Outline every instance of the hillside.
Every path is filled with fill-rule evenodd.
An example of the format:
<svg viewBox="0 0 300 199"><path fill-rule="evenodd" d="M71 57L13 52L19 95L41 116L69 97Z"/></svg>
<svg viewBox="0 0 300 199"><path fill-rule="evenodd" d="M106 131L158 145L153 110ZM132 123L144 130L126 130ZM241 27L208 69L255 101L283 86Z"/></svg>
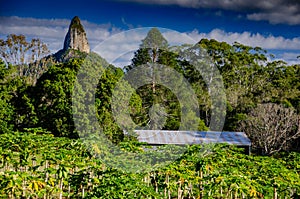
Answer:
<svg viewBox="0 0 300 199"><path fill-rule="evenodd" d="M130 64L121 69L110 64L98 54L91 52L84 28L77 17L73 17L64 41L63 49L29 64L17 62L13 63L6 60L0 61L0 196L10 198L191 198L299 198L300 188L299 170L300 132L300 65L289 65L281 61L268 61L268 52L259 47L251 47L238 43L230 44L214 40L203 39L193 45L171 46L157 28L152 28L140 43L140 48L135 52ZM152 147L137 141L133 129L152 130L164 130L213 131L217 130L245 132L252 142L252 155L246 156L241 149L224 144L203 144L188 146L169 145ZM33 84L32 78L37 71L40 75ZM37 67L33 71L32 66L46 66L41 69ZM180 158L172 160L179 153ZM43 65L45 59L50 61ZM222 83L222 91L220 85L214 82ZM216 122L215 126L210 124Z"/></svg>

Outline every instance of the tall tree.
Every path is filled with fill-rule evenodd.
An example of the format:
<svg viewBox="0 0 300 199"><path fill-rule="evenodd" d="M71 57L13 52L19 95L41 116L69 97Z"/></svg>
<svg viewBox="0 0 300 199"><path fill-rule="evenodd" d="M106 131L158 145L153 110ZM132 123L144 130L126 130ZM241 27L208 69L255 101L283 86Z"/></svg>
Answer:
<svg viewBox="0 0 300 199"><path fill-rule="evenodd" d="M47 72L42 75L39 79L33 91L35 93L34 100L36 110L39 121L39 125L44 128L51 132L56 136L77 137L75 130L72 113L72 95L74 83L76 78L76 74L82 62L81 60L76 60L76 59L67 63L57 64L50 67Z"/></svg>
<svg viewBox="0 0 300 199"><path fill-rule="evenodd" d="M135 53L131 65L125 67L126 73L131 74L132 69L138 69L137 67L142 66L143 70L139 75L131 75L134 76L138 76L139 79L147 79L149 83L137 89L137 93L141 98L143 103L142 106L141 117L142 117L140 125L148 129L161 129L177 130L179 127L187 129L196 129L197 127L181 124L182 119L188 118L195 123L199 124L200 129L204 131L204 126L203 121L198 118L195 114L189 113L182 115L182 109L187 110L189 109L187 104L180 104L179 100L172 89L160 84L165 81L172 82L171 84L178 89L182 86L185 79L184 78L183 70L179 60L179 55L170 49L167 41L159 31L157 28L152 28L148 33L146 37L142 41L139 49ZM185 96L187 90L181 90L181 95ZM182 74L180 78L179 78L173 73Z"/></svg>
<svg viewBox="0 0 300 199"><path fill-rule="evenodd" d="M164 50L168 47L168 43L161 33L157 28L152 28L147 34L147 36L142 41L142 45L141 43L140 48L143 48L148 49L148 52L151 58L152 63L153 63L157 62L159 55L160 50Z"/></svg>
<svg viewBox="0 0 300 199"><path fill-rule="evenodd" d="M12 93L15 89L12 88L13 84L11 84L11 71L5 67L5 63L0 59L0 133L5 133L10 131L13 130L13 123L14 107L12 103L11 104L11 100L13 97L13 93Z"/></svg>
<svg viewBox="0 0 300 199"><path fill-rule="evenodd" d="M246 120L240 122L239 129L246 132L251 139L254 146L262 149L264 154L271 154L277 152L281 150L287 150L292 141L300 137L300 117L293 108L286 108L281 105L268 103L266 104L259 104L256 108L252 109L248 115Z"/></svg>
<svg viewBox="0 0 300 199"><path fill-rule="evenodd" d="M264 66L267 64L266 51L258 47L251 47L236 42L232 45L225 42L220 42L213 39L209 40L207 39L203 39L198 43L202 48L206 49L208 54L212 59L214 63L221 73L226 91L227 105L227 112L226 117L225 130L235 130L238 121L244 117L246 112L254 106L255 104L260 103L268 102L270 94L270 90L271 84L268 78L269 74L265 70Z"/></svg>
<svg viewBox="0 0 300 199"><path fill-rule="evenodd" d="M157 62L161 51L166 49L168 47L168 43L166 39L165 39L157 28L152 28L148 33L146 37L142 41L142 45L141 43L140 48L147 49L151 59L151 61L150 63L146 63L152 68L152 75L151 73L152 79L152 91L155 96L156 88L156 82L154 73L154 69L152 65L153 64Z"/></svg>
<svg viewBox="0 0 300 199"><path fill-rule="evenodd" d="M46 59L41 59L50 53L49 48L48 50L47 45L37 38L33 38L31 41L27 41L25 35L21 35L9 34L6 40L0 39L0 55L2 59L7 63L5 64L10 64L18 68L18 73L20 77L24 76L28 76L30 82L35 83L37 78L46 70Z"/></svg>

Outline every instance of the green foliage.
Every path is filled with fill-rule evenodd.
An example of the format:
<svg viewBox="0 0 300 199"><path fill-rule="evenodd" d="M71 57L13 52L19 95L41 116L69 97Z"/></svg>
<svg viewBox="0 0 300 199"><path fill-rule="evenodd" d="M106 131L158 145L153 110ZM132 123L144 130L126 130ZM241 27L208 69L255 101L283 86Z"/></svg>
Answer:
<svg viewBox="0 0 300 199"><path fill-rule="evenodd" d="M227 112L226 121L224 129L227 130L233 131L237 129L237 125L242 118L239 116L245 115L258 104L263 103L281 103L288 106L292 106L297 109L299 114L299 86L298 82L299 76L299 65L295 65L289 66L285 63L281 61L275 61L271 62L267 61L267 55L266 51L258 47L251 47L236 43L230 45L224 42L219 42L215 40L202 39L199 43L200 46L207 50L207 53L212 57L215 64L221 72L226 90L227 104Z"/></svg>
<svg viewBox="0 0 300 199"><path fill-rule="evenodd" d="M244 119L257 104L273 102L289 107L294 107L299 114L299 65L287 66L286 63L280 61L268 62L266 58L267 54L264 50L258 47L251 47L236 43L232 45L214 40L204 39L194 46L168 47L168 43L157 28L152 28L141 43L140 49L136 51L131 64L125 68L125 75L134 69L144 64L160 64L173 69L183 76L191 85L197 96L200 112L200 116L188 111L183 116L181 110L188 108L182 106L176 96L171 89L157 84L154 75L152 79L152 83L139 88L132 94L129 105L130 109L130 116L136 125L142 128L175 130L179 128L183 119L189 120L183 128L191 128L206 131L211 121L213 105L207 83L202 76L191 63L181 58L175 49L180 50L186 49L191 50L198 50L202 53L208 53L217 67L221 72L226 89L227 105L226 120L224 130L236 131L240 121ZM1 64L1 109L2 133L14 129L21 130L25 128L40 127L47 129L57 136L77 137L72 117L73 113L71 101L73 86L77 73L87 54L71 50L62 55L64 63L54 65L40 78L36 86L29 86L24 83L25 79L19 77L15 78L18 73L18 67L14 66L5 67L4 63ZM124 139L122 131L112 114L111 100L113 91L116 85L124 75L122 71L110 65L99 80L96 94L95 105L97 109L97 118L108 138L117 144ZM10 42L19 41L20 45L25 45L25 38L11 35L7 41L2 41L3 46ZM165 76L176 85L182 84L182 79L173 79L169 76ZM103 67L104 62L99 59L99 68ZM72 60L72 56L79 58ZM200 124L195 128L193 124ZM124 107L128 104L119 104ZM97 57L93 52L91 56ZM38 42L33 41L39 46Z"/></svg>
<svg viewBox="0 0 300 199"><path fill-rule="evenodd" d="M96 95L96 97L97 118L103 131L105 134L112 142L117 143L123 140L123 132L119 125L116 123L112 113L112 109L111 104L112 92L113 92L117 82L118 82L123 75L123 71L121 69L110 66L103 73L100 79L97 88ZM128 107L128 103L124 106Z"/></svg>
<svg viewBox="0 0 300 199"><path fill-rule="evenodd" d="M80 50L70 49L66 50L62 49L64 50L60 50L54 54L49 57L53 59L58 63L66 63L72 61L74 59L82 59L82 60L86 58L88 54L84 52L78 51ZM96 56L96 54L95 53L91 53L91 56Z"/></svg>
<svg viewBox="0 0 300 199"><path fill-rule="evenodd" d="M148 49L148 48L157 50L160 49L165 49L168 45L168 43L166 39L165 39L157 28L152 28L147 34L147 36L142 41L141 48L145 48Z"/></svg>
<svg viewBox="0 0 300 199"><path fill-rule="evenodd" d="M0 197L21 198L21 197L52 198L62 197L79 198L168 198L188 197L217 198L272 198L276 190L279 198L285 197L294 198L299 197L300 188L299 167L300 154L294 152L288 154L284 153L271 157L244 155L241 149L227 145L193 145L177 160L164 167L140 173L129 173L109 168L99 159L94 156L81 141L54 137L50 134L39 135L40 130L33 129L36 133L10 133L0 135L0 192ZM139 148L140 144L129 145L124 143L121 148L138 153L143 153Z"/></svg>
<svg viewBox="0 0 300 199"><path fill-rule="evenodd" d="M16 109L15 100L18 96L19 90L22 90L26 85L24 79L23 79L16 75L16 71L14 67L10 65L7 68L2 60L0 62L0 76L1 74L0 83L0 133L5 133L10 131L16 128L16 125L18 122L17 114Z"/></svg>
<svg viewBox="0 0 300 199"><path fill-rule="evenodd" d="M157 28L150 30L147 36L141 43L140 49L136 51L130 65L124 68L125 72L107 63L100 57L92 53L89 61L87 54L76 51L60 52L54 56L60 56L62 62L51 66L36 83L29 86L27 77L22 77L25 71L34 71L25 66L23 57L14 61L15 65L6 65L1 61L0 68L0 198L8 198L162 198L273 198L275 193L281 198L298 198L300 191L299 167L300 155L296 152L277 153L272 156L245 156L240 149L228 145L203 146L199 145L187 146L187 151L177 160L161 167L156 163L160 160L167 160L178 151L177 146L161 146L165 154L151 151L150 147L138 142L133 135L123 135L123 124L130 130L136 127L140 128L177 130L180 126L182 117L187 121L181 128L188 129L208 130L213 106L208 83L189 61L180 57L175 48L179 51L198 51L203 54L207 53L221 73L224 83L227 100L227 112L224 130L236 131L240 122L248 118L252 111L258 104L275 103L294 110L295 116L300 113L300 95L299 91L300 65L288 65L281 61L268 62L266 52L258 47L251 47L236 43L232 45L214 40L203 39L194 46L169 47L167 42ZM92 103L96 109L96 117L106 137L123 151L135 153L139 156L128 155L129 162L122 162L124 167L130 169L139 167L136 157L147 163L153 163L157 168L148 168L140 173L130 173L110 168L104 163L106 159L96 159L97 154L102 154L103 148L96 145L86 146L79 141L66 138L78 138L73 119L73 114L84 109L84 104L76 110L72 109L72 95L78 72L83 63L91 65L93 69L87 72L97 84L96 93L83 92L92 88L87 86L79 89L81 102L95 93L95 99ZM153 70L159 69L159 65L164 65L182 75L181 79L166 75L162 77L170 80L179 89L184 77L190 83L197 97L187 104L182 105L172 89L156 83L157 79L151 75L152 82L133 91L121 79L143 64L148 66ZM116 118L113 113L112 101L114 92L125 98L130 95L129 103L119 103L120 117ZM188 111L183 115L181 109L188 110L194 101L199 103L200 115ZM299 150L299 141L295 140L286 150ZM128 125L123 113L129 111L133 124ZM19 41L19 47L23 45L26 38L14 36L15 41ZM0 40L2 48L13 39ZM209 72L208 64L202 64L202 71ZM95 71L102 72L101 78L97 80ZM128 91L124 95L115 89L118 85L122 91ZM81 122L88 122L89 117L84 115ZM253 143L260 140L250 136ZM180 90L182 95L189 94L184 90ZM296 131L295 124L290 130ZM79 76L85 80L88 76ZM270 137L275 137L271 130ZM145 153L147 158L141 159ZM246 132L250 135L254 132Z"/></svg>
<svg viewBox="0 0 300 199"><path fill-rule="evenodd" d="M27 81L33 84L35 83L37 78L47 69L47 65L44 58L44 60L41 59L44 57L50 52L47 47L47 45L37 38L33 38L31 41L27 41L26 37L23 35L9 34L6 40L0 39L0 57L4 60L7 65L12 64L17 70L18 76L23 77L23 76L27 77Z"/></svg>
<svg viewBox="0 0 300 199"><path fill-rule="evenodd" d="M180 95L183 96L189 96L189 91L184 88L180 88L186 79L189 80L189 76L186 72L184 65L186 62L181 61L178 54L169 49L168 48L168 44L166 40L159 31L158 29L154 28L148 32L146 38L142 42L139 49L135 52L131 65L125 67L126 74L130 74L136 72L135 69L141 71L140 68L143 67L143 71L136 75L141 79L151 79L151 84L146 84L137 89L136 91L142 101L142 105L141 114L133 118L133 119L140 128L153 129L161 129L176 130L180 128L185 130L190 129L206 130L207 128L204 122L192 110L193 104L197 104L196 100L189 98L191 102L184 101L183 103L179 101L178 97L179 93L174 93L174 91L180 89ZM161 79L167 80L172 83L173 88L167 88L166 86L159 83ZM157 77L155 75L155 70L166 75ZM183 74L180 79L173 73ZM172 72L173 68L176 72Z"/></svg>
<svg viewBox="0 0 300 199"><path fill-rule="evenodd" d="M40 120L39 125L44 128L52 132L56 136L78 137L74 132L74 126L72 116L72 105L71 98L73 89L73 85L76 77L76 73L82 61L78 60L74 60L67 63L60 64L51 66L48 71L39 79L33 92L35 93L35 106L37 109L37 114Z"/></svg>
<svg viewBox="0 0 300 199"><path fill-rule="evenodd" d="M80 20L78 16L75 16L72 20L70 26L70 30L72 28L73 29L77 29L82 32L84 32L84 29L82 25L81 24Z"/></svg>
<svg viewBox="0 0 300 199"><path fill-rule="evenodd" d="M5 133L13 129L13 124L12 120L13 120L14 109L10 101L12 97L11 92L10 94L10 89L8 86L6 80L5 82L5 77L9 75L9 73L8 69L5 68L5 65L1 59L0 68L1 75L0 94L0 133Z"/></svg>

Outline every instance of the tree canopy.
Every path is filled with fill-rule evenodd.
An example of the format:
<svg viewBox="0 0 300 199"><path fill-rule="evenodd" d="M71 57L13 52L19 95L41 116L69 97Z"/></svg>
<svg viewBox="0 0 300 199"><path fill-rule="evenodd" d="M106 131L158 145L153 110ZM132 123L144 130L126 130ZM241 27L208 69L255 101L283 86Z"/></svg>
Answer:
<svg viewBox="0 0 300 199"><path fill-rule="evenodd" d="M164 129L175 130L179 129L183 118L193 122L181 127L187 129L195 124L197 130L208 130L211 120L213 107L208 83L189 61L182 58L174 48L181 50L191 49L200 51L207 54L218 69L222 77L226 94L226 116L223 131L238 131L244 121L248 121L256 108L262 105L271 103L295 110L294 114L299 115L300 109L300 93L299 86L300 68L299 64L291 65L281 61L270 61L266 51L258 47L251 47L238 43L230 44L213 40L203 39L196 44L189 47L185 46L170 46L166 40L157 28L152 28L141 42L140 47L135 53L130 65L124 67L124 71L111 65L106 68L98 83L96 94L95 105L97 109L97 117L108 137L114 142L118 142L124 139L122 128L116 123L111 105L112 97L115 87L122 78L134 77L144 79L149 79L148 83L137 88L130 98L130 117L138 129ZM1 87L0 98L2 133L10 131L41 127L51 132L56 136L77 137L76 130L73 123L72 96L74 82L86 54L75 58L67 58L64 63L53 63L39 73L41 77L33 84L25 71L33 66L33 61L37 62L47 50L43 43L36 38L29 43L23 35L9 35L7 40L1 40L1 55L4 60L0 63ZM197 97L185 105L181 104L177 94L172 89L180 86L184 81L188 82ZM191 104L198 104L199 114L188 111L183 115L182 110L187 110ZM286 150L294 150L298 149L299 138L295 138ZM257 141L251 128L243 128L255 144ZM162 84L163 80L169 79L174 88L168 87ZM25 61L28 51L33 52L29 62ZM181 95L188 95L187 91L183 89ZM297 123L294 128L300 128ZM36 71L32 70L32 74L36 74ZM133 78L130 83L135 83ZM138 70L142 66L143 71ZM173 73L180 76L172 76ZM120 107L128 105L120 104Z"/></svg>

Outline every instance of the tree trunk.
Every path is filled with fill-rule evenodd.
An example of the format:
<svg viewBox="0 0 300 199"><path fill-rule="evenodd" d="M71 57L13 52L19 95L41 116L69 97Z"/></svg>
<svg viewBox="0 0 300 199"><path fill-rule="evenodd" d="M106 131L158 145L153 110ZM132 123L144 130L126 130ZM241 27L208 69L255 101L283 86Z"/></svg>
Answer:
<svg viewBox="0 0 300 199"><path fill-rule="evenodd" d="M274 197L272 198L277 199L278 199L277 190L274 186Z"/></svg>
<svg viewBox="0 0 300 199"><path fill-rule="evenodd" d="M203 175L203 171L199 171L200 177L201 180L199 184L200 184L199 188L200 194L199 198L202 199L203 197L203 181L202 183Z"/></svg>
<svg viewBox="0 0 300 199"><path fill-rule="evenodd" d="M61 178L59 185L60 192L59 197L59 199L62 199L63 189L63 178Z"/></svg>

